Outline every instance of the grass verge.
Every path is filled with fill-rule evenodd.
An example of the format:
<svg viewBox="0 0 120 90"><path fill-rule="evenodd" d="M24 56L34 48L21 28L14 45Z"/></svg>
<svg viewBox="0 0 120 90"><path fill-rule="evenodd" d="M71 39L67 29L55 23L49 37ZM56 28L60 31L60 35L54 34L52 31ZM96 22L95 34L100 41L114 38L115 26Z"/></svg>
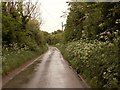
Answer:
<svg viewBox="0 0 120 90"><path fill-rule="evenodd" d="M30 60L35 57L39 55L40 55L46 51L47 51L47 46L43 46L41 47L36 51L32 51L28 49L28 50L21 49L23 50L19 49L15 50L7 49L3 49L2 60L2 75L5 76L6 75L11 71L18 67L22 64L29 60Z"/></svg>

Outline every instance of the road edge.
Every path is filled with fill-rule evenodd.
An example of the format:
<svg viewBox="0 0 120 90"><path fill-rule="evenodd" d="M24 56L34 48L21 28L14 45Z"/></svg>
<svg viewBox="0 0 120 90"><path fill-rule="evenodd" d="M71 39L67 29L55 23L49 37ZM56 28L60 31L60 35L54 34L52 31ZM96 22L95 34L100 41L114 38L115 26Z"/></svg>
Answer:
<svg viewBox="0 0 120 90"><path fill-rule="evenodd" d="M31 65L44 55L44 54L48 52L48 50L42 54L35 57L32 58L34 59L29 60L21 65L17 68L12 71L7 75L3 77L2 78L2 87L8 82L21 72L25 70L25 69Z"/></svg>
<svg viewBox="0 0 120 90"><path fill-rule="evenodd" d="M86 88L91 88L86 82L81 75L77 73L75 69L73 69L73 68L70 64L63 56L60 50L56 47L56 48L61 54L64 61L69 65L70 69L72 69L72 70L83 83Z"/></svg>

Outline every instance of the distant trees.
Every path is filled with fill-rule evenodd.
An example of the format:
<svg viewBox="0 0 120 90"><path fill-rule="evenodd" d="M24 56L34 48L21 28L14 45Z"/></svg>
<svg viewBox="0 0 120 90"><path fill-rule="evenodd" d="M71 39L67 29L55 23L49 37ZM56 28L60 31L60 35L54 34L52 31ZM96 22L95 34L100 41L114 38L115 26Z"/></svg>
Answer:
<svg viewBox="0 0 120 90"><path fill-rule="evenodd" d="M58 30L51 33L47 33L49 32L41 31L44 33L45 39L48 44L53 45L58 43L62 43L64 40L64 32L62 30Z"/></svg>

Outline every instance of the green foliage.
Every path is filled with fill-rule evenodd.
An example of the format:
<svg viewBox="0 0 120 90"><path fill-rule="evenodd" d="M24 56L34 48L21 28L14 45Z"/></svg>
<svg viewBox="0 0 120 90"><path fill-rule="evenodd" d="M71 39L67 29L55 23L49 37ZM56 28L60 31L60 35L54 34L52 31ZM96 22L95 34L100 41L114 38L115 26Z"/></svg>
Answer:
<svg viewBox="0 0 120 90"><path fill-rule="evenodd" d="M120 75L119 71L118 71L120 67L119 64L120 55L119 57L118 54L118 50L119 48L117 44L120 39L120 38L116 38L118 39L114 40L114 43L107 42L103 42L96 40L82 40L74 42L70 42L64 45L58 44L56 45L62 52L65 58L66 59L67 59L70 64L76 70L78 74L82 75L85 79L90 85L91 87L102 88L120 88L120 83L119 79Z"/></svg>
<svg viewBox="0 0 120 90"><path fill-rule="evenodd" d="M64 32L61 30L56 30L58 31L54 31L52 34L52 40L53 44L60 43L62 43L64 40Z"/></svg>
<svg viewBox="0 0 120 90"><path fill-rule="evenodd" d="M65 42L60 42L55 45L61 50L61 51L64 56L64 57L77 72L79 74L84 78L91 87L100 88L120 88L120 70L119 72L120 67L119 62L120 64L120 30L120 11L120 2L90 2L78 2L80 3L74 2L70 2L69 5L69 14L67 17L67 21L64 32L63 36L64 35Z"/></svg>
<svg viewBox="0 0 120 90"><path fill-rule="evenodd" d="M120 69L119 71L120 65L119 66L120 60L120 27L120 2L116 3L117 2L102 3L104 2L92 2L94 3L82 2L78 3L74 2L70 2L69 4L70 8L69 9L70 11L68 16L67 17L67 22L65 26L65 30L64 31L58 30L52 33L49 33L44 31L40 31L39 27L40 27L38 20L32 18L29 13L25 15L23 13L24 11L22 2L14 4L12 4L12 2L7 3L6 2L2 3L2 13L3 11L2 18L3 23L2 27L3 29L2 33L3 43L2 41L3 47L3 74L5 74L30 58L36 54L40 53L46 50L46 43L50 44L51 45L56 45L61 51L66 59L75 70L84 77L91 87L96 87L96 88L100 87L109 88L120 88ZM27 10L30 11L30 9Z"/></svg>
<svg viewBox="0 0 120 90"><path fill-rule="evenodd" d="M82 34L82 28L83 30L82 26L82 23L84 19L84 13L80 12L79 9L79 4L77 3L70 3L71 7L70 8L70 12L67 18L67 23L65 29L65 38L67 42L69 40L70 41L74 39L79 40L81 38Z"/></svg>
<svg viewBox="0 0 120 90"><path fill-rule="evenodd" d="M69 9L70 11L68 16L67 17L67 21L64 32L65 42L66 43L59 43L55 45L61 50L61 51L64 56L64 57L77 72L79 74L84 78L91 87L100 88L120 88L120 70L119 72L120 64L119 66L120 60L120 30L120 20L119 22L120 16L120 2L90 2L82 2L78 3L74 2L70 2L69 5Z"/></svg>
<svg viewBox="0 0 120 90"><path fill-rule="evenodd" d="M31 51L28 46L23 47L25 48L20 48L17 43L13 43L15 44L10 44L11 48L10 48L3 46L2 52L3 50L2 55L2 67L3 65L2 70L2 74L3 76L6 75L12 70L16 68L27 61L33 59L33 57L35 57L41 54L47 50L47 47L43 46L45 47L42 46L38 48L37 47L37 51Z"/></svg>
<svg viewBox="0 0 120 90"><path fill-rule="evenodd" d="M39 28L40 26L38 20L34 19L31 16L30 18L28 13L25 17L25 15L23 15L23 11L24 12L22 8L23 8L23 6L22 2L14 4L15 3L9 2L2 2L2 24L3 22L2 29L3 29L2 32L3 46L6 45L9 47L9 44L17 43L20 47L24 47L24 45L27 45L30 49L31 50L36 50L36 48L40 46L45 45L44 35L43 34L40 30ZM30 10L29 8L28 11ZM27 7L27 4L26 5ZM24 27L26 28L23 28Z"/></svg>
<svg viewBox="0 0 120 90"><path fill-rule="evenodd" d="M58 43L62 43L64 40L64 32L62 30L59 30L55 31L51 33L43 32L44 34L45 37L46 35L45 39L48 44L53 45L54 45Z"/></svg>
<svg viewBox="0 0 120 90"><path fill-rule="evenodd" d="M25 5L24 6L23 2L2 2L2 40L3 50L2 48L3 54L3 61L2 59L3 67L3 75L5 75L10 71L13 69L14 69L26 61L30 59L39 54L43 53L47 49L46 42L44 38L44 35L42 31L40 31L40 25L37 19L33 18L31 15L33 11L35 7L31 4L29 2ZM25 13L23 13L25 9L22 8L26 6L29 6L29 3L32 8L27 8L26 9L27 14ZM32 12L29 12L30 11Z"/></svg>
<svg viewBox="0 0 120 90"><path fill-rule="evenodd" d="M83 2L78 3L72 2L74 3L69 3L70 9L69 7L70 11L69 14L67 18L67 23L65 29L65 37L66 41L80 40L80 38L97 39L103 40L101 41L107 40L104 38L101 39L101 33L106 32L110 33L109 36L106 34L104 34L108 39L106 39L111 41L112 41L114 37L114 35L113 35L115 31L120 29L120 23L116 23L116 22L120 17L120 12L118 12L120 9L120 3L118 2L106 2L108 3L96 2L91 3Z"/></svg>

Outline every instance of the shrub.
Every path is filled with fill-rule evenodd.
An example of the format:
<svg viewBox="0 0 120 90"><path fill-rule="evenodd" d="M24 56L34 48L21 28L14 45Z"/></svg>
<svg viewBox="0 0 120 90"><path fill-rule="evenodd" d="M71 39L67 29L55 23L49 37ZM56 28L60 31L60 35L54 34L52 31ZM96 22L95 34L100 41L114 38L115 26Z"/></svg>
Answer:
<svg viewBox="0 0 120 90"><path fill-rule="evenodd" d="M106 42L101 42L97 40L83 40L81 39L80 41L72 42L70 42L64 45L56 45L62 52L64 56L72 66L77 72L77 73L82 75L90 85L90 86L95 87L113 88L120 88L119 73L118 74L119 67L119 63L118 48L119 50L118 43L118 39L115 39L114 43Z"/></svg>

